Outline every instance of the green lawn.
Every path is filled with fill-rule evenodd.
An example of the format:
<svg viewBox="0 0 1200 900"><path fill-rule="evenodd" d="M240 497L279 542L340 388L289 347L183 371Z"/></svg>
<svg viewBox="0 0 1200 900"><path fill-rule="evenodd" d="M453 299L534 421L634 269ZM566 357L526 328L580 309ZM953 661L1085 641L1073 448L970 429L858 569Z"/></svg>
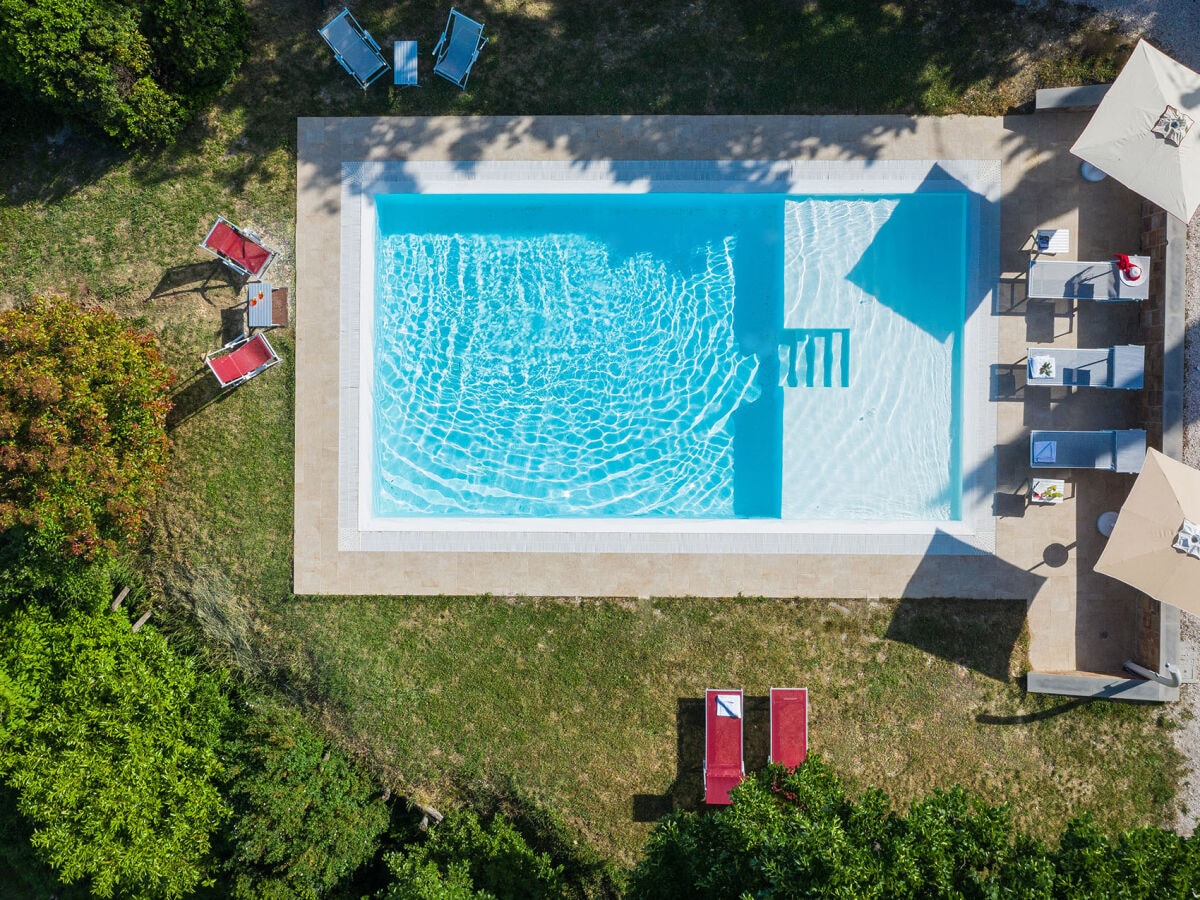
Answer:
<svg viewBox="0 0 1200 900"><path fill-rule="evenodd" d="M1111 77L1122 57L1120 36L1080 21L1066 4L1047 12L990 1L882 4L865 0L741 3L707 0L634 3L478 0L461 8L484 21L491 37L465 93L427 76L420 89L356 88L316 37L322 14L314 7L261 0L251 3L253 53L217 105L168 149L129 157L26 107L11 105L0 115L4 194L0 202L0 303L15 303L35 292L60 292L117 309L155 331L180 378L172 424L174 463L140 559L160 614L180 635L193 625L253 679L283 687L401 792L446 805L479 784L510 780L532 802L548 803L607 854L631 861L654 815L673 804L692 805L699 791L697 699L708 686L741 686L756 697L773 684L807 684L813 691L812 741L857 787L876 783L900 801L958 781L994 800L1011 798L1023 825L1050 835L1072 814L1091 809L1109 827L1166 821L1180 766L1154 708L1068 702L1023 694L1015 675L1024 667L1021 605L944 602L915 605L701 600L578 602L517 599L297 598L290 593L293 408L290 331L269 335L286 363L221 399L199 371L200 354L219 345L239 301L236 289L196 247L217 212L256 228L284 252L271 277L287 282L293 269L296 116L303 115L707 113L1003 113L1029 101L1035 87ZM417 38L427 55L445 20L446 4L363 2L354 12L384 46L394 38ZM751 721L750 762L762 757L761 716Z"/></svg>

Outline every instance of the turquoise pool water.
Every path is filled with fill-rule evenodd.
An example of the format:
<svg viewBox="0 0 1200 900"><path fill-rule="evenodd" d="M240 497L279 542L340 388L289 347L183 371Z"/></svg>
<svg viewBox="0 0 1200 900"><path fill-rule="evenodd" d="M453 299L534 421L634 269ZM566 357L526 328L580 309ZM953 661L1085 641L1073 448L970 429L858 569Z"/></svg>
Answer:
<svg viewBox="0 0 1200 900"><path fill-rule="evenodd" d="M768 194L380 195L376 199L373 341L373 511L376 516L629 517L896 520L949 520L960 518L961 342L966 296L966 192L932 192L890 197L839 197Z"/></svg>

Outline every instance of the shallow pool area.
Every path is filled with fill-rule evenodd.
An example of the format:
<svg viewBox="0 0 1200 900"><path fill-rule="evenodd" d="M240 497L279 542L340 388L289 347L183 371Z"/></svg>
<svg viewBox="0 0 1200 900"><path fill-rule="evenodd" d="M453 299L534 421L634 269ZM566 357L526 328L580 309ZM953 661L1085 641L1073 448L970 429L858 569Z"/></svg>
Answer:
<svg viewBox="0 0 1200 900"><path fill-rule="evenodd" d="M487 162L356 162L342 164L338 518L340 547L368 551L831 553L987 552L994 543L994 417L987 414L989 368L996 338L992 316L998 166L992 161Z"/></svg>
<svg viewBox="0 0 1200 900"><path fill-rule="evenodd" d="M454 516L927 521L955 520L961 513L961 342L965 312L968 192L941 191L890 196L834 196L712 190L701 192L375 195L372 429L372 510L377 517Z"/></svg>

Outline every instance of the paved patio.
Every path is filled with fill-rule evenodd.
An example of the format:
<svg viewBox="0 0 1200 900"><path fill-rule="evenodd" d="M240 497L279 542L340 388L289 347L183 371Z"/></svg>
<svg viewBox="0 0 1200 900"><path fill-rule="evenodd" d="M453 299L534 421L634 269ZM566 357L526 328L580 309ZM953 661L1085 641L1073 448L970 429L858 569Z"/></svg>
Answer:
<svg viewBox="0 0 1200 900"><path fill-rule="evenodd" d="M1118 509L1134 477L1087 471L1068 475L1068 501L1056 506L1027 506L1020 496L1028 476L1028 431L1040 427L1104 428L1137 426L1137 398L1110 391L1025 389L1022 372L1027 345L1098 346L1139 341L1136 304L1076 305L1025 300L1024 279L1032 231L1045 226L1071 229L1070 258L1104 259L1137 249L1140 199L1111 179L1097 184L1084 181L1068 148L1087 121L1087 113L1046 113L1005 118L807 117L592 117L379 119L371 118L301 119L298 128L295 591L299 594L494 594L616 596L930 597L1017 598L1029 600L1030 662L1034 670L1116 672L1134 650L1133 590L1090 571L1104 540L1095 527L1100 512ZM542 160L746 159L751 160L997 160L1001 167L1000 282L994 312L998 334L989 404L996 417L997 512L995 556L890 556L783 554L363 552L344 549L352 543L339 538L338 354L341 223L341 164L361 160Z"/></svg>

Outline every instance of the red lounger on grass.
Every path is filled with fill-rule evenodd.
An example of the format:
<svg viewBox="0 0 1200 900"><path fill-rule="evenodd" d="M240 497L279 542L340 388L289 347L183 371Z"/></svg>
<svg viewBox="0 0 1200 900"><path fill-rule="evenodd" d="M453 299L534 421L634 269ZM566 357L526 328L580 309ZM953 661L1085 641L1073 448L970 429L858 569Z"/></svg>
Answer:
<svg viewBox="0 0 1200 900"><path fill-rule="evenodd" d="M239 273L248 276L258 276L265 272L275 258L276 253L264 245L253 232L243 230L219 215L217 220L200 246Z"/></svg>
<svg viewBox="0 0 1200 900"><path fill-rule="evenodd" d="M805 760L807 752L807 688L777 688L771 687L770 692L770 734L771 740L770 761L791 768L797 767Z"/></svg>
<svg viewBox="0 0 1200 900"><path fill-rule="evenodd" d="M258 334L251 338L241 337L206 356L205 361L223 389L245 382L281 360L262 334Z"/></svg>
<svg viewBox="0 0 1200 900"><path fill-rule="evenodd" d="M708 689L706 693L706 720L704 778L706 803L716 805L730 805L729 791L744 779L743 746L743 692L739 690L718 690Z"/></svg>

